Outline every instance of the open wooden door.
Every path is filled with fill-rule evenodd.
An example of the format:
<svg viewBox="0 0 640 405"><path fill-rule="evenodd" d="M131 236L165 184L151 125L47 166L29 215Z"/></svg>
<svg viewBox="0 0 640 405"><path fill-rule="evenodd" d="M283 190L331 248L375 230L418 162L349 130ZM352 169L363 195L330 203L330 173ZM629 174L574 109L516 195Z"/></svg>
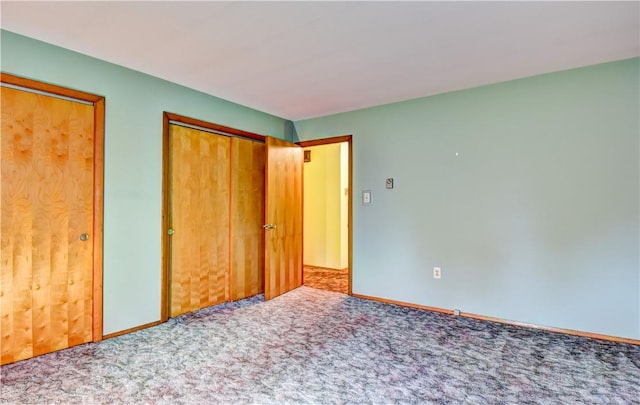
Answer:
<svg viewBox="0 0 640 405"><path fill-rule="evenodd" d="M302 179L303 152L301 147L285 141L270 137L266 137L266 173L265 202L265 299L268 300L301 286L302 282L302 219L302 197L303 193Z"/></svg>

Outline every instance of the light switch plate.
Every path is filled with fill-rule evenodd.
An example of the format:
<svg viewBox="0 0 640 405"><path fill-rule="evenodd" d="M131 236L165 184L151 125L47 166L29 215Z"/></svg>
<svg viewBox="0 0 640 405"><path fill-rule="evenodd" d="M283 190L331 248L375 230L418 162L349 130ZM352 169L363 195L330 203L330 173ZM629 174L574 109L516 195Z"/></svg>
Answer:
<svg viewBox="0 0 640 405"><path fill-rule="evenodd" d="M362 204L365 205L371 205L372 203L372 195L370 190L366 190L362 192Z"/></svg>

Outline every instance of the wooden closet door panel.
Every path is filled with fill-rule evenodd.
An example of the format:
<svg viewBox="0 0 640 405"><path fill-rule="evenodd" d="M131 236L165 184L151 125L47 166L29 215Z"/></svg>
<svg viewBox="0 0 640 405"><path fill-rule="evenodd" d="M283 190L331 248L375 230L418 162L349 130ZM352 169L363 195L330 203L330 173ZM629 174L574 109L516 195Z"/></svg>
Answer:
<svg viewBox="0 0 640 405"><path fill-rule="evenodd" d="M94 113L93 106L13 89L2 88L2 178L1 185L2 213L1 217L2 239L2 293L0 297L0 310L2 314L2 362L6 363L87 342L92 340L93 300L93 244L79 239L81 233L91 234L93 227L93 189Z"/></svg>
<svg viewBox="0 0 640 405"><path fill-rule="evenodd" d="M93 116L94 112L91 106L75 104L84 108L75 110L68 124L70 159L68 165L68 172L74 174L66 179L67 189L71 191L74 196L69 202L68 209L69 215L68 232L59 236L67 237L70 242L68 252L68 266L70 271L66 280L61 277L57 280L62 286L66 281L68 292L65 302L59 301L60 308L66 308L68 314L66 321L69 334L69 342L73 345L91 341L92 337L93 289L93 280L91 275L84 272L92 268L84 263L93 262L93 219L94 197L94 174L90 169L94 167L94 128ZM85 241L80 240L81 234L87 234L89 239ZM60 317L59 322L65 322Z"/></svg>
<svg viewBox="0 0 640 405"><path fill-rule="evenodd" d="M230 182L230 139L225 137L198 130L174 125L170 125L170 142L169 186L170 200L170 227L176 232L171 236L170 301L170 316L174 317L184 313L227 301L229 296L228 277L229 270Z"/></svg>
<svg viewBox="0 0 640 405"><path fill-rule="evenodd" d="M12 89L2 88L2 126L0 151L1 155L2 177L0 181L1 207L0 229L2 264L2 279L0 301L1 323L2 327L0 346L2 354L2 364L33 356L32 301L32 227L33 219L30 214L32 210L32 198L28 180L32 177L33 149L33 137L26 135L32 132L33 122L33 107L21 98L21 92ZM31 102L35 102L35 98L31 98Z"/></svg>
<svg viewBox="0 0 640 405"><path fill-rule="evenodd" d="M232 219L231 232L232 236L231 261L231 300L238 300L264 292L264 232L263 228L264 220L264 189L265 147L263 143L237 138L232 138Z"/></svg>
<svg viewBox="0 0 640 405"><path fill-rule="evenodd" d="M265 191L266 199L266 222L275 228L265 230L265 299L271 299L298 287L302 284L302 175L303 155L302 148L294 144L276 138L266 137L266 187Z"/></svg>
<svg viewBox="0 0 640 405"><path fill-rule="evenodd" d="M204 163L200 167L200 231L202 236L199 253L201 258L200 267L200 296L197 302L200 308L209 306L228 301L229 297L228 282L230 263L229 257L230 247L229 235L230 219L230 139L226 137L204 133L200 140L201 153L200 158Z"/></svg>
<svg viewBox="0 0 640 405"><path fill-rule="evenodd" d="M193 137L182 136L183 127L170 126L170 179L169 194L171 199L170 214L170 227L176 229L176 233L171 236L170 267L170 315L175 316L187 312L190 305L190 293L191 289L190 280L191 269L198 267L195 245L189 242L187 235L193 232L195 228L194 221L190 216L189 206L192 198L197 199L198 190L190 180L195 174L191 173L192 168L190 163L189 154L191 150L197 146Z"/></svg>

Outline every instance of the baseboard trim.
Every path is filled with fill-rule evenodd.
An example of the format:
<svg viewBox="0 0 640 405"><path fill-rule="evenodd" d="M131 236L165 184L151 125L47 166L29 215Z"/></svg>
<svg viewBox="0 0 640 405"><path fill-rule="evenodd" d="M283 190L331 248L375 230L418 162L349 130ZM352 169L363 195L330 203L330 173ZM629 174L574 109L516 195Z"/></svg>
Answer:
<svg viewBox="0 0 640 405"><path fill-rule="evenodd" d="M154 322L153 322L142 325L124 330L116 332L106 335L103 336L103 339L108 339L117 337L123 335L152 327L159 325L163 323L162 321L156 321Z"/></svg>
<svg viewBox="0 0 640 405"><path fill-rule="evenodd" d="M636 345L640 345L640 340L615 336L587 332L561 328L550 327L533 324L514 321L488 316L464 312L460 312L458 316L484 321L494 322L509 325L522 327L550 332L590 338L621 343L626 343ZM365 299L385 303L407 307L441 313L454 316L454 310L433 307L376 297L358 294L352 294L353 297Z"/></svg>
<svg viewBox="0 0 640 405"><path fill-rule="evenodd" d="M450 315L453 315L453 310L449 310L435 307L427 306L400 301L393 300L371 296L356 294L352 294L353 297L365 299L374 301L396 305L425 310L433 312L437 312Z"/></svg>

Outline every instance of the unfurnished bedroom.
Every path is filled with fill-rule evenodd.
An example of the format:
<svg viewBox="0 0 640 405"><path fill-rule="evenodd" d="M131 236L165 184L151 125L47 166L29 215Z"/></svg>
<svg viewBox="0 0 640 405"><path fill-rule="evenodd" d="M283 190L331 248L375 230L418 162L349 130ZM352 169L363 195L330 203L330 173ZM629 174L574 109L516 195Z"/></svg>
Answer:
<svg viewBox="0 0 640 405"><path fill-rule="evenodd" d="M640 1L498 2L374 1L288 2L208 1L29 2L1 0L0 35L0 404L640 404Z"/></svg>

